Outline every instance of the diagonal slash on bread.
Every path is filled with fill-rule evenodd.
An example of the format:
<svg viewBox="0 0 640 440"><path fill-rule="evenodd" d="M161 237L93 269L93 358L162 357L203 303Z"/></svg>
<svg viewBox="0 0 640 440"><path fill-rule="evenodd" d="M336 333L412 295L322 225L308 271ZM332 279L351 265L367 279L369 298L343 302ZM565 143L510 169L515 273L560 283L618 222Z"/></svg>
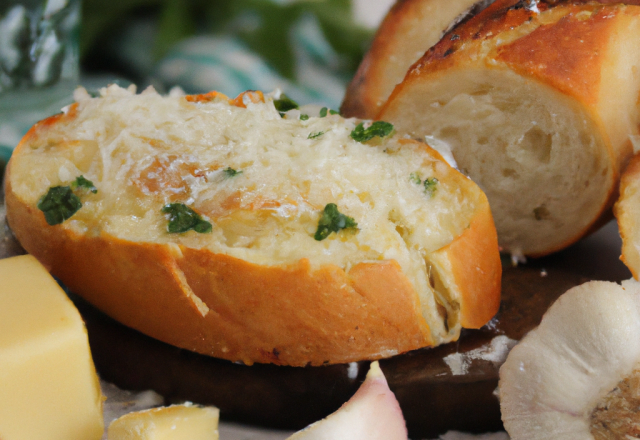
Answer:
<svg viewBox="0 0 640 440"><path fill-rule="evenodd" d="M616 196L619 174L633 153L629 136L637 135L640 118L637 102L640 91L640 53L637 42L640 37L640 7L633 5L593 3L500 0L450 31L408 70L404 79L395 89L376 117L394 123L397 129L414 137L434 136L448 143L461 170L472 178L485 191L490 202L502 248L512 253L539 256L564 248L591 231L607 219Z"/></svg>
<svg viewBox="0 0 640 440"><path fill-rule="evenodd" d="M376 33L371 45L347 89L341 108L342 115L371 119L375 118L381 108L391 94L395 86L401 82L410 66L418 61L429 48L434 45L453 24L469 18L492 2L492 0L402 0L396 2L384 19Z"/></svg>
<svg viewBox="0 0 640 440"><path fill-rule="evenodd" d="M120 322L170 344L212 356L246 363L263 362L298 366L375 359L458 339L461 327L479 328L493 316L499 305L501 267L495 230L486 197L472 181L454 170L428 145L394 135L358 143L350 135L360 121L335 116L300 118L298 109L281 116L273 105L273 96L252 92L232 101L219 94L162 97L150 88L140 94L111 85L97 99L78 89L75 103L64 113L40 122L21 141L8 165L6 183L7 220L21 243L71 289ZM51 187L68 185L80 176L92 182L98 192L77 191L83 206L61 224L49 225L37 204ZM169 215L161 211L170 203L185 204L211 225L210 230L168 233ZM323 241L314 238L324 208L331 203L358 225L333 231Z"/></svg>

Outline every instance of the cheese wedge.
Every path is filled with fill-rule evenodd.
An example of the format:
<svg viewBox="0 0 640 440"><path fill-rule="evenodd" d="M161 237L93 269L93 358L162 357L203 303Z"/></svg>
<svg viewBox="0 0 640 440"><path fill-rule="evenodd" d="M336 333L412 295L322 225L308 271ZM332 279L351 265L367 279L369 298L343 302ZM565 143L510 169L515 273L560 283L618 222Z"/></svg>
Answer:
<svg viewBox="0 0 640 440"><path fill-rule="evenodd" d="M219 410L214 407L201 407L187 403L183 405L176 405L129 413L113 421L108 427L108 440L218 440L219 436L218 432Z"/></svg>
<svg viewBox="0 0 640 440"><path fill-rule="evenodd" d="M100 439L103 433L102 395L89 348L87 333L80 315L63 291L40 263L29 255L0 260L0 440L85 440Z"/></svg>

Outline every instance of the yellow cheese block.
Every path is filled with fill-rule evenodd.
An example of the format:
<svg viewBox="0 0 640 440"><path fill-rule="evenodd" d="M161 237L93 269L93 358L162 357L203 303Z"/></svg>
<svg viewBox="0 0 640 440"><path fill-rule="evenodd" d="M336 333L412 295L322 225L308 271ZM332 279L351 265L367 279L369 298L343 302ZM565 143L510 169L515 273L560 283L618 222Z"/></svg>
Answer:
<svg viewBox="0 0 640 440"><path fill-rule="evenodd" d="M108 429L108 440L218 440L219 436L218 431L219 409L212 407L201 407L189 404L149 409L151 410L130 413L119 418L112 422Z"/></svg>
<svg viewBox="0 0 640 440"><path fill-rule="evenodd" d="M89 348L87 333L77 309L43 266L33 256L27 255L0 260L0 440L99 440L103 434L102 395Z"/></svg>

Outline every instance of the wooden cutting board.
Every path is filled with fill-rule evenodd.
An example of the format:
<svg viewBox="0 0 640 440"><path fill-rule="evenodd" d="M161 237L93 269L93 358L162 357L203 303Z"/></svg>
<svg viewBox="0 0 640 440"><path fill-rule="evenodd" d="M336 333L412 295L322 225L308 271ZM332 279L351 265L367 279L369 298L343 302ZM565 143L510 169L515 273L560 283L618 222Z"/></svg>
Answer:
<svg viewBox="0 0 640 440"><path fill-rule="evenodd" d="M561 252L514 267L508 258L503 259L502 301L499 313L488 325L479 330L464 330L458 342L435 348L418 350L381 361L381 366L401 405L411 438L433 438L449 430L488 432L502 429L498 400L495 393L498 383L498 372L508 348L538 324L544 312L555 299L571 287L593 279L616 281L631 278L630 273L619 260L621 243L615 222L611 222L594 235ZM81 299L71 294L86 322L95 363L102 378L126 389L139 390L154 389L170 401L189 400L198 403L218 406L224 419L274 428L299 429L332 413L355 392L368 370L368 362L303 368L260 365L246 366L201 355L167 345L121 325L95 309ZM0 259L23 252L9 232L0 208Z"/></svg>

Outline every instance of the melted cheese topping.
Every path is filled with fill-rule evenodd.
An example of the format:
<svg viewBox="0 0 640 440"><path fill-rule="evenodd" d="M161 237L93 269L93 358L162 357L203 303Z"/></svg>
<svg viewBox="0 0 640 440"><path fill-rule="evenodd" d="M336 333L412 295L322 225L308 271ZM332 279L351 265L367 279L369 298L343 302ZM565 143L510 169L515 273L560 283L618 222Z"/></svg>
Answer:
<svg viewBox="0 0 640 440"><path fill-rule="evenodd" d="M82 195L82 208L63 225L85 234L110 234L126 240L176 244L207 249L264 265L288 264L307 257L312 265L335 264L346 270L358 262L396 259L421 298L425 316L434 332L457 336L458 329L445 330L436 302L452 312L456 308L440 298L436 301L429 277L428 254L450 243L467 228L476 203L471 185L428 146L397 137L359 143L349 136L360 121L335 115L300 120L298 109L281 116L273 105L273 95L268 95L263 103L244 99L246 108L222 98L200 100L174 94L164 98L150 88L136 96L135 90L110 86L94 99L81 89L76 92L77 106L69 110L69 114L37 137L12 165L20 180L12 183L15 193L34 204L54 185L67 185L81 174L94 183L99 193ZM164 205L174 203L185 203L213 225L211 233L167 233L167 216L160 211ZM355 219L358 227L332 233L323 241L313 239L323 208L335 202L340 212ZM425 179L438 179L432 194L425 190ZM241 172L231 177L226 168Z"/></svg>

